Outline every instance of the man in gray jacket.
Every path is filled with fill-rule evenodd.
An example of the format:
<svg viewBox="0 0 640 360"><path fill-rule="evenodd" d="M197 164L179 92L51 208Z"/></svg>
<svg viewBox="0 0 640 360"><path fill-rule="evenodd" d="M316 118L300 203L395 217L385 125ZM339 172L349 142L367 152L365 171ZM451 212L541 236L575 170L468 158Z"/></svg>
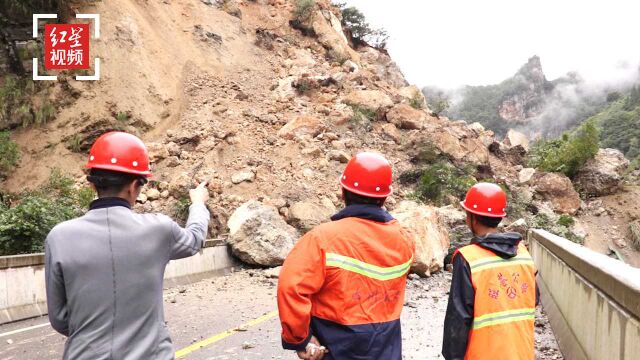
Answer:
<svg viewBox="0 0 640 360"><path fill-rule="evenodd" d="M46 240L46 261L45 265L48 311L51 324L54 329L67 337L63 359L119 360L160 359L173 359L174 351L164 319L162 291L165 267L170 260L192 256L200 250L207 233L209 213L205 205L209 195L204 182L190 192L191 204L186 228L182 228L166 216L136 213L131 209L150 175L147 149L139 138L119 131L102 135L93 145L87 166L90 170L89 180L97 191L99 198L92 203L86 215L60 224L51 231Z"/></svg>

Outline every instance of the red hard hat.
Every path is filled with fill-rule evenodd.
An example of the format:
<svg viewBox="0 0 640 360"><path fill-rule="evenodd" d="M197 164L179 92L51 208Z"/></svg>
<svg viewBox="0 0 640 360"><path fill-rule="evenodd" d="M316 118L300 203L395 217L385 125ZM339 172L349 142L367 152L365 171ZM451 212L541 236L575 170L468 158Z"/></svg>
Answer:
<svg viewBox="0 0 640 360"><path fill-rule="evenodd" d="M469 212L478 215L490 217L497 217L501 218L506 217L507 195L501 187L495 184L489 183L478 183L469 190L464 201L460 203L463 208Z"/></svg>
<svg viewBox="0 0 640 360"><path fill-rule="evenodd" d="M392 192L391 186L392 182L392 169L390 163L381 155L377 153L368 152L364 152L358 154L351 159L347 165L340 180L341 186L345 189L351 192L368 197L381 198L388 197Z"/></svg>
<svg viewBox="0 0 640 360"><path fill-rule="evenodd" d="M120 132L109 132L99 137L94 143L90 151L90 156L86 167L90 169L101 169L133 174L148 177L152 176L149 166L149 157L147 149L143 142L137 137L131 134Z"/></svg>

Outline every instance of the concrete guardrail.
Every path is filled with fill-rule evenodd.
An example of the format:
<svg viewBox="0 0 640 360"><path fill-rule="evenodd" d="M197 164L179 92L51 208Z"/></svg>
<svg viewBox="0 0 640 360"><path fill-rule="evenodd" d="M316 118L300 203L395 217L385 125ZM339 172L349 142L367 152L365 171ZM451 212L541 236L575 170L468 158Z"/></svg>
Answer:
<svg viewBox="0 0 640 360"><path fill-rule="evenodd" d="M44 272L44 254L34 254L0 257L0 324L11 322L42 315L47 314ZM223 274L236 264L229 253L228 247L219 241L207 240L202 250L196 255L188 258L172 261L168 265L165 272L165 287L169 287L196 282L205 278Z"/></svg>
<svg viewBox="0 0 640 360"><path fill-rule="evenodd" d="M530 248L537 270L542 303L547 314L561 350L566 359L600 359L604 360L621 359L640 359L640 270L542 230L532 230L529 234Z"/></svg>

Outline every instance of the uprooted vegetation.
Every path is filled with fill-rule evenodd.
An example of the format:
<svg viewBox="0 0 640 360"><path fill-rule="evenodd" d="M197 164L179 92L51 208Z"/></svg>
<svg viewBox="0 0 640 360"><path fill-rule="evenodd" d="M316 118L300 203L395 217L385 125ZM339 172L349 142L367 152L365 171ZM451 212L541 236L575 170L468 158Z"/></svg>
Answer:
<svg viewBox="0 0 640 360"><path fill-rule="evenodd" d="M75 188L75 181L58 170L54 170L46 183L34 190L15 195L1 194L0 199L0 255L10 255L42 252L44 248L44 242L48 233L55 225L78 216L84 212L94 197L94 193L92 189L86 187L82 188Z"/></svg>

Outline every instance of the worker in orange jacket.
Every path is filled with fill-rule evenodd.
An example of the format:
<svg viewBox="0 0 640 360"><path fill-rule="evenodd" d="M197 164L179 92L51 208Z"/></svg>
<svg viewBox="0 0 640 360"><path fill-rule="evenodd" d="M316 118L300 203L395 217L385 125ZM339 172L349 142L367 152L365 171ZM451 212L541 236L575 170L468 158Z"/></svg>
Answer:
<svg viewBox="0 0 640 360"><path fill-rule="evenodd" d="M497 184L480 183L473 186L461 204L467 213L466 221L474 236L471 244L461 248L453 256L453 276L444 326L443 355L447 360L455 359L492 360L534 360L534 328L535 310L538 297L533 260L523 243L521 235L516 233L497 233L497 226L506 215L507 197L505 193Z"/></svg>
<svg viewBox="0 0 640 360"><path fill-rule="evenodd" d="M413 244L409 235L401 226L383 207L386 198L391 194L392 172L390 164L383 156L375 153L359 153L349 162L340 180L346 207L331 218L332 222L319 225L302 237L285 260L278 285L278 304L282 330L282 344L285 349L296 350L300 359L370 359L401 360L401 337L400 316L403 305L407 275L413 260Z"/></svg>

